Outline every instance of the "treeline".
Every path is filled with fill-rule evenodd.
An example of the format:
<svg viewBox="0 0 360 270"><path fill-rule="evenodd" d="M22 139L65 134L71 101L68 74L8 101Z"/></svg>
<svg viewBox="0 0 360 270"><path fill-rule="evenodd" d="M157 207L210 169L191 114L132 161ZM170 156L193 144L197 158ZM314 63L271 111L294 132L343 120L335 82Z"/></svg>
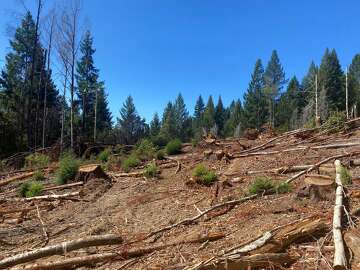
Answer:
<svg viewBox="0 0 360 270"><path fill-rule="evenodd" d="M21 151L29 151L58 143L63 148L76 148L84 142L101 142L123 144L136 144L141 138L148 137L158 146L162 146L172 139L178 138L184 141L198 140L204 135L211 133L219 137L239 137L249 128L262 129L264 125L283 131L301 127L315 125L315 115L321 120L326 120L332 112L344 112L346 108L346 88L348 92L348 115L354 117L358 114L360 91L360 54L354 57L346 75L340 64L335 50L326 49L319 66L312 62L306 75L300 82L296 77L288 79L275 49L265 67L260 59L256 61L249 84L241 102L238 98L225 107L220 96L216 101L211 97L198 96L193 114L189 113L181 94L173 101L169 102L160 117L156 112L149 124L137 112L131 95L126 100L114 124L108 105L105 82L100 79L100 73L94 62L94 53L93 38L90 32L80 33L80 7L77 1L69 1L69 5L51 12L42 21L42 0L39 1L36 17L27 12L10 41L10 50L5 59L5 64L0 75L0 158Z"/></svg>

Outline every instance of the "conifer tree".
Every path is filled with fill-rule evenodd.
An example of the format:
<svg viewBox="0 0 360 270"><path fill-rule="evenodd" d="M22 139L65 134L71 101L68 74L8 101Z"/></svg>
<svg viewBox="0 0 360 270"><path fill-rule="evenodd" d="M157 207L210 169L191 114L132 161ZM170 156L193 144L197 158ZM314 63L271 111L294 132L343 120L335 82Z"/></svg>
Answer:
<svg viewBox="0 0 360 270"><path fill-rule="evenodd" d="M352 109L354 116L357 116L360 108L360 54L357 54L353 57L351 65L349 66L348 75L348 87L349 103L349 107L352 107Z"/></svg>
<svg viewBox="0 0 360 270"><path fill-rule="evenodd" d="M173 139L177 137L176 122L176 120L174 106L171 102L168 102L168 103L164 111L162 121L162 126L160 131L160 135L168 140Z"/></svg>
<svg viewBox="0 0 360 270"><path fill-rule="evenodd" d="M179 93L174 103L174 113L175 121L176 137L180 138L182 140L186 140L188 133L188 128L186 125L188 121L189 115L188 111L187 111L185 103L181 93Z"/></svg>
<svg viewBox="0 0 360 270"><path fill-rule="evenodd" d="M154 137L158 136L159 132L160 132L161 126L160 120L158 114L159 113L155 113L152 120L151 119L150 126L150 136Z"/></svg>
<svg viewBox="0 0 360 270"><path fill-rule="evenodd" d="M214 115L216 125L218 129L218 134L221 136L223 136L223 131L225 123L226 118L225 120L226 114L225 109L222 102L221 96L220 95L215 109L215 117Z"/></svg>
<svg viewBox="0 0 360 270"><path fill-rule="evenodd" d="M275 108L276 100L283 86L286 82L285 73L281 64L276 50L273 50L272 54L265 71L264 75L265 87L266 85L265 92L268 97L269 113L269 121L272 127L276 126L275 125Z"/></svg>
<svg viewBox="0 0 360 270"><path fill-rule="evenodd" d="M247 91L244 96L244 123L245 127L250 128L255 128L260 129L261 127L266 121L268 114L266 97L264 93L264 72L261 60L259 58L255 64L254 70L251 76L251 80L248 87Z"/></svg>
<svg viewBox="0 0 360 270"><path fill-rule="evenodd" d="M238 100L232 102L230 108L230 116L225 125L225 130L224 130L226 138L227 137L239 137L241 134L243 130L242 119L243 121L243 111L242 106L240 100Z"/></svg>
<svg viewBox="0 0 360 270"><path fill-rule="evenodd" d="M146 126L145 120L140 117L137 112L131 96L128 96L120 112L120 118L117 118L118 141L125 144L134 144L140 139L146 136L147 128L147 124Z"/></svg>
<svg viewBox="0 0 360 270"><path fill-rule="evenodd" d="M215 109L212 97L210 94L204 113L203 116L202 124L201 126L205 128L208 133L213 126L214 126L215 122Z"/></svg>

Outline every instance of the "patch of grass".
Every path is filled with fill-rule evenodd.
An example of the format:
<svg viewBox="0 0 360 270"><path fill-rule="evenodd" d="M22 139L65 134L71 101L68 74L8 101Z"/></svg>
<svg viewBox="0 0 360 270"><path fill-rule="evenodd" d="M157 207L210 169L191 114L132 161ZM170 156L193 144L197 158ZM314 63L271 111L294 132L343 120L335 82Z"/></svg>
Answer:
<svg viewBox="0 0 360 270"><path fill-rule="evenodd" d="M144 171L144 176L147 178L154 178L158 175L159 171L156 165L152 163L147 165Z"/></svg>
<svg viewBox="0 0 360 270"><path fill-rule="evenodd" d="M197 146L199 142L198 139L194 138L191 140L191 143L194 148L195 147Z"/></svg>
<svg viewBox="0 0 360 270"><path fill-rule="evenodd" d="M21 185L20 190L20 195L23 197L27 197L27 198L36 196L40 195L43 189L43 185L41 183L34 181L30 182L26 182Z"/></svg>
<svg viewBox="0 0 360 270"><path fill-rule="evenodd" d="M50 160L48 156L40 153L29 154L25 159L25 167L28 168L32 169L46 167L50 162Z"/></svg>
<svg viewBox="0 0 360 270"><path fill-rule="evenodd" d="M68 153L64 153L60 159L58 168L56 172L56 182L59 184L65 184L69 181L74 179L78 171L80 164L80 163L71 152L66 152Z"/></svg>
<svg viewBox="0 0 360 270"><path fill-rule="evenodd" d="M97 158L101 163L105 163L109 161L111 153L110 149L107 148L105 149L99 153L99 156L98 154Z"/></svg>
<svg viewBox="0 0 360 270"><path fill-rule="evenodd" d="M290 184L285 182L282 182L278 184L275 187L275 192L278 194L288 193L292 191L292 188Z"/></svg>
<svg viewBox="0 0 360 270"><path fill-rule="evenodd" d="M45 180L45 177L42 171L38 170L36 171L35 171L32 177L32 180L36 182L40 182Z"/></svg>
<svg viewBox="0 0 360 270"><path fill-rule="evenodd" d="M161 149L162 150L158 150L155 155L155 157L157 160L161 160L165 159L165 151Z"/></svg>
<svg viewBox="0 0 360 270"><path fill-rule="evenodd" d="M129 172L131 168L138 166L140 164L140 160L139 159L136 155L133 154L131 155L123 161L122 166L122 167L125 172Z"/></svg>
<svg viewBox="0 0 360 270"><path fill-rule="evenodd" d="M274 186L270 178L264 177L257 177L253 183L249 186L249 193L252 194L260 194L264 193L269 192L274 189Z"/></svg>
<svg viewBox="0 0 360 270"><path fill-rule="evenodd" d="M215 172L208 169L205 165L201 164L200 164L196 166L193 171L193 175L196 180L205 185L209 185L214 182L215 182L217 178Z"/></svg>
<svg viewBox="0 0 360 270"><path fill-rule="evenodd" d="M335 111L331 113L329 117L326 121L321 127L322 130L330 130L331 128L331 133L334 133L339 131L344 130L348 128L348 126L346 123L346 115L342 112Z"/></svg>
<svg viewBox="0 0 360 270"><path fill-rule="evenodd" d="M169 155L173 155L181 153L182 144L180 140L179 139L176 139L172 140L167 144L165 150L166 148L166 153Z"/></svg>
<svg viewBox="0 0 360 270"><path fill-rule="evenodd" d="M343 186L344 185L351 185L352 183L351 175L349 170L346 167L342 166L341 165L340 174Z"/></svg>
<svg viewBox="0 0 360 270"><path fill-rule="evenodd" d="M156 149L153 143L148 139L144 139L140 141L140 142L137 146L135 152L136 155L142 160L148 160L152 159L155 155Z"/></svg>

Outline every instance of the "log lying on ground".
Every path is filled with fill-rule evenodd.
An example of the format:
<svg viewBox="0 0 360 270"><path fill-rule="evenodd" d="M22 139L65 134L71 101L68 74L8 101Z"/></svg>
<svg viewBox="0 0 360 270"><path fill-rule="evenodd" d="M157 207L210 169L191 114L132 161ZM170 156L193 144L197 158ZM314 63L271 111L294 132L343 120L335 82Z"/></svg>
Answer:
<svg viewBox="0 0 360 270"><path fill-rule="evenodd" d="M192 237L187 239L179 241L172 242L165 244L160 244L147 247L138 248L134 248L126 250L121 251L116 253L108 253L96 254L87 256L70 258L57 261L53 262L41 262L30 265L28 265L23 268L18 268L24 270L46 270L61 269L73 267L78 267L87 265L99 262L103 262L108 260L121 259L121 260L126 259L138 257L148 254L155 251L160 250L165 248L182 244L191 243L200 243L208 241L215 241L224 237L225 237L225 234L218 232L214 232L204 235Z"/></svg>
<svg viewBox="0 0 360 270"><path fill-rule="evenodd" d="M83 181L79 181L79 182L72 183L60 185L48 187L45 187L42 191L42 192L47 191L55 190L64 189L70 188L83 185L84 183Z"/></svg>
<svg viewBox="0 0 360 270"><path fill-rule="evenodd" d="M360 244L359 246L360 240L360 233L358 229L353 229L349 231L347 231L344 235L344 239L347 247L351 250L352 256L352 269L360 269Z"/></svg>
<svg viewBox="0 0 360 270"><path fill-rule="evenodd" d="M293 166L287 166L271 169L264 170L260 170L248 171L247 173L248 175L257 174L267 173L282 174L291 173L306 170L310 168L311 168L312 165L297 165Z"/></svg>
<svg viewBox="0 0 360 270"><path fill-rule="evenodd" d="M303 175L312 171L318 168L323 164L324 164L332 160L350 156L356 156L360 154L360 151L355 151L353 152L348 153L344 154L341 154L329 157L313 165L309 169L305 170L302 171L286 180L286 183L289 183L295 180Z"/></svg>
<svg viewBox="0 0 360 270"><path fill-rule="evenodd" d="M344 192L342 184L341 173L342 166L339 160L336 160L335 163L336 172L336 176L335 181L337 186L336 189L336 196L334 209L333 224L333 235L335 251L334 256L333 268L336 270L340 270L347 269L347 263L345 254L345 250L342 235L342 221L343 206L344 208L343 201L343 194Z"/></svg>
<svg viewBox="0 0 360 270"><path fill-rule="evenodd" d="M12 214L13 213L21 212L25 213L34 210L36 210L36 206L30 206L32 207L15 208L2 210L1 208L0 211L0 215ZM54 208L54 205L50 204L46 205L42 205L38 207L41 209L44 209L49 210Z"/></svg>
<svg viewBox="0 0 360 270"><path fill-rule="evenodd" d="M42 248L35 250L22 253L4 259L0 261L0 269L2 269L16 265L32 261L40 258L47 257L54 255L62 255L70 251L93 246L113 245L117 244L121 244L123 240L120 236L112 234L103 235L91 236L69 241L60 243L55 245Z"/></svg>
<svg viewBox="0 0 360 270"><path fill-rule="evenodd" d="M35 172L34 170L32 171L23 173L19 175L16 175L0 181L0 187L16 181L24 180L25 179L33 176ZM39 169L45 172L50 172L54 170L56 168L52 167L49 167L44 169Z"/></svg>
<svg viewBox="0 0 360 270"><path fill-rule="evenodd" d="M80 195L80 191L75 191L77 192L74 192L62 194L56 195L58 194L45 195L32 197L26 198L18 198L2 199L0 202L2 201L19 202L40 201L39 200L49 201L54 200L67 199L72 200L72 199L76 200L77 199L73 197Z"/></svg>

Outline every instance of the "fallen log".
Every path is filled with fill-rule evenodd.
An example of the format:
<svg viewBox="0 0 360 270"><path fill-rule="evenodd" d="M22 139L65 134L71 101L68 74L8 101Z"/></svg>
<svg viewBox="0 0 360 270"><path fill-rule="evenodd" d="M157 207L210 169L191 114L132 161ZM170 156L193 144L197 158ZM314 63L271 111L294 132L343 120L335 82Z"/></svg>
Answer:
<svg viewBox="0 0 360 270"><path fill-rule="evenodd" d="M13 213L21 212L25 213L34 210L36 210L36 206L31 206L33 207L28 207L20 208L0 210L0 215L12 214ZM43 205L39 206L40 209L44 209L49 210L54 208L55 207L51 204L47 204L49 205Z"/></svg>
<svg viewBox="0 0 360 270"><path fill-rule="evenodd" d="M255 194L237 200L233 200L222 203L217 204L203 211L197 215L191 218L187 218L180 221L171 225L164 227L158 230L152 232L148 234L145 238L145 239L150 237L161 232L163 232L171 229L180 225L192 223L208 213L216 209L226 206L233 206L241 203L255 198L259 195Z"/></svg>
<svg viewBox="0 0 360 270"><path fill-rule="evenodd" d="M5 269L5 268L28 262L35 260L40 258L47 257L54 255L62 255L70 251L93 246L113 245L117 244L121 244L123 240L120 236L112 234L108 234L104 235L91 236L69 241L60 243L55 245L42 248L35 250L22 253L6 258L2 259L0 262L0 269Z"/></svg>
<svg viewBox="0 0 360 270"><path fill-rule="evenodd" d="M46 201L64 199L75 200L77 199L73 197L80 195L80 191L75 191L77 192L74 192L62 194L56 195L58 194L45 195L32 197L26 198L17 198L1 199L1 201L8 202L22 202L37 201L42 200Z"/></svg>
<svg viewBox="0 0 360 270"><path fill-rule="evenodd" d="M344 205L343 204L343 194L344 192L342 184L341 173L342 166L339 160L335 161L336 176L335 181L337 186L336 189L336 196L334 209L333 222L333 235L335 251L334 256L333 268L336 270L340 270L347 269L347 262L345 254L345 250L342 235L342 223L341 219Z"/></svg>
<svg viewBox="0 0 360 270"><path fill-rule="evenodd" d="M18 269L27 270L44 270L61 269L73 267L78 267L87 265L99 262L103 262L108 260L121 259L121 260L138 257L148 254L155 251L160 250L165 248L182 244L193 243L200 243L210 241L215 241L224 237L225 237L225 234L218 232L214 232L199 236L192 237L192 236L188 239L172 242L171 243L155 245L147 247L123 250L119 252L96 254L87 256L70 258L57 261L53 262L41 262L26 266Z"/></svg>
<svg viewBox="0 0 360 270"><path fill-rule="evenodd" d="M343 154L341 154L329 157L313 165L309 169L305 170L302 171L286 180L286 183L289 183L295 180L303 175L312 171L318 168L319 166L332 160L342 158L342 157L355 156L360 154L360 151L356 151L354 152Z"/></svg>
<svg viewBox="0 0 360 270"><path fill-rule="evenodd" d="M287 166L271 169L264 170L260 170L248 171L247 174L249 175L266 173L281 174L291 173L305 170L309 169L312 165L297 165L293 166Z"/></svg>
<svg viewBox="0 0 360 270"><path fill-rule="evenodd" d="M13 176L8 178L1 181L0 182L0 187L16 181L24 180L25 179L33 176L35 172L34 170L29 172L28 172L18 175ZM50 172L54 170L56 168L52 167L47 167L49 168L41 169L41 170L46 172Z"/></svg>
<svg viewBox="0 0 360 270"><path fill-rule="evenodd" d="M42 192L46 191L55 190L71 188L76 186L80 186L84 184L83 180L78 182L72 183L61 185L53 186L44 188L42 191Z"/></svg>

